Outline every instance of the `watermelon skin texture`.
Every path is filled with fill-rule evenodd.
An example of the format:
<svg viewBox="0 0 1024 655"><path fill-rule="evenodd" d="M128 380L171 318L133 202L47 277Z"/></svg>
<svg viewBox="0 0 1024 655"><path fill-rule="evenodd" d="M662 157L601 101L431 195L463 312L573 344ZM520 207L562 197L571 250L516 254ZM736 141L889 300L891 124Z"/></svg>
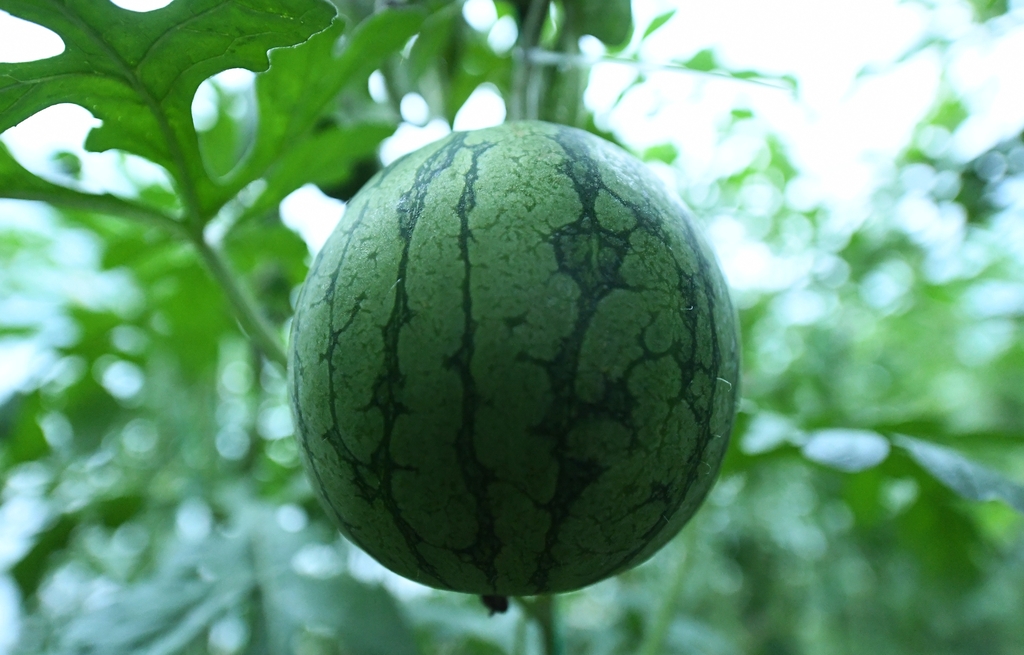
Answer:
<svg viewBox="0 0 1024 655"><path fill-rule="evenodd" d="M316 258L298 300L291 336L290 389L300 449L313 488L344 535L392 571L435 588L478 594L529 595L574 590L630 568L648 559L681 529L699 507L717 475L734 419L738 387L738 338L735 312L715 257L684 207L643 164L612 144L581 130L539 122L517 122L473 132L455 133L389 165L352 198L339 225Z"/></svg>

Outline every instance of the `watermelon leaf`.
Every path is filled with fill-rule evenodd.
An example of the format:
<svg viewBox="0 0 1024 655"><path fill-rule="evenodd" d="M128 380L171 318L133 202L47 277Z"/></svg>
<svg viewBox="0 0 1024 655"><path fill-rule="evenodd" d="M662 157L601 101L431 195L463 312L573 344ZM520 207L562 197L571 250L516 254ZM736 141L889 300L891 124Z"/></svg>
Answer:
<svg viewBox="0 0 1024 655"><path fill-rule="evenodd" d="M212 216L226 195L208 177L201 160L191 113L192 98L200 84L212 75L236 67L260 72L269 66L268 49L299 44L330 25L336 9L324 0L199 0L173 3L162 9L142 14L121 9L112 3L89 0L0 0L0 9L53 30L65 41L65 52L52 58L25 63L0 64L0 132L52 105L67 102L81 105L104 123L89 134L85 147L93 151L120 149L143 156L167 169L186 196L186 205L201 218Z"/></svg>
<svg viewBox="0 0 1024 655"><path fill-rule="evenodd" d="M393 131L394 124L337 125L321 121L342 89L357 79L364 80L389 55L399 50L420 28L425 17L423 9L415 8L381 12L360 23L344 40L341 53L335 53L345 27L342 21L298 47L271 53L272 68L257 78L256 89L260 123L251 155L231 176L227 184L236 191L261 176L268 185L254 205L247 209L245 216L257 216L274 207L288 194L308 182L334 184L344 180L355 162L373 153L380 141Z"/></svg>
<svg viewBox="0 0 1024 655"><path fill-rule="evenodd" d="M345 182L350 176L354 165L366 157L373 155L381 141L393 133L395 126L386 124L365 124L353 126L336 126L322 132L310 134L282 156L264 178L268 185L258 199L244 212L239 222L243 222L275 209L288 194L309 182L330 187Z"/></svg>
<svg viewBox="0 0 1024 655"><path fill-rule="evenodd" d="M997 472L967 458L953 449L903 435L896 435L894 441L896 445L906 451L914 461L950 489L968 500L979 501L1000 500L1024 515L1024 486L1009 480Z"/></svg>

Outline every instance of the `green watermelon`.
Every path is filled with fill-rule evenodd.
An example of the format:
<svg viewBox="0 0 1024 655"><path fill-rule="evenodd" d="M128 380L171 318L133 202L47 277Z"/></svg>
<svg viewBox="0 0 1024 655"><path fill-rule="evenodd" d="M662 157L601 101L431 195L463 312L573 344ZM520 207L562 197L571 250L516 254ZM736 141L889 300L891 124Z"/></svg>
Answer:
<svg viewBox="0 0 1024 655"><path fill-rule="evenodd" d="M738 339L735 315L722 274L704 238L678 199L641 163L614 145L581 130L538 122L516 122L493 128L453 134L385 167L352 198L342 220L316 258L298 300L291 338L290 388L300 450L315 492L344 535L393 572L432 587L478 594L528 595L575 590L642 563L674 536L699 507L717 475L734 418L738 384Z"/></svg>

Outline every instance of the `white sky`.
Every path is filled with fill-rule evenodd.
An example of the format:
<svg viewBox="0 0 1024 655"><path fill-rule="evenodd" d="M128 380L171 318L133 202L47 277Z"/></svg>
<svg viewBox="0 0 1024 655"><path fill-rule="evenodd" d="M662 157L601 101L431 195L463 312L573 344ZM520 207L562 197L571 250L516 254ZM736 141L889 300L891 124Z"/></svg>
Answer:
<svg viewBox="0 0 1024 655"><path fill-rule="evenodd" d="M638 74L632 67L607 62L595 66L585 99L600 121L636 150L671 141L681 151L681 175L694 184L746 166L767 132L780 135L803 178L791 191L793 201L820 199L853 217L866 211L866 196L891 170L891 162L910 140L913 128L934 103L946 63L948 84L961 95L973 114L951 138L951 153L965 162L1024 127L1024 0L1011 0L1012 12L985 28L971 24L967 2L938 0L935 12L916 3L893 0L824 3L819 0L731 0L707 1L635 0L636 23L643 27L654 17L675 7L678 14L640 48L641 58L652 63L685 59L710 46L727 67L796 76L801 90L797 98L783 91L671 71L650 72L648 81L614 102ZM43 112L0 136L26 168L54 179L49 156L58 149L76 152L84 161L84 189L129 193L132 186L117 173L117 153L84 153L81 142L95 121L83 108L65 105ZM737 288L767 285L783 289L800 270L778 266L764 245L746 236L741 226L725 217L706 217L731 283ZM317 251L344 209L310 185L292 194L282 206L282 217ZM63 46L56 34L0 13L0 62L29 61L59 54ZM381 150L385 163L449 132L452 126L439 119L427 122L423 100L415 95L401 102L405 122ZM22 342L0 342L0 400L24 383L40 353ZM469 129L500 123L506 108L493 89L480 88L456 118L454 129ZM495 50L509 47L509 23L498 21L491 0L467 0L464 13L477 30L486 31ZM19 224L48 224L37 205L0 201L0 231ZM932 49L895 66L892 62L918 41L935 36L956 40L945 63ZM750 108L758 118L746 130L722 142L720 127L733 108ZM0 654L5 651L14 604L8 578L0 577ZM158 9L171 0L116 0L116 4L135 11ZM162 173L133 158L131 168L140 177L158 176ZM857 73L870 66L879 72L859 79ZM371 80L371 93L381 94L379 80ZM589 53L595 49L593 41L583 44Z"/></svg>

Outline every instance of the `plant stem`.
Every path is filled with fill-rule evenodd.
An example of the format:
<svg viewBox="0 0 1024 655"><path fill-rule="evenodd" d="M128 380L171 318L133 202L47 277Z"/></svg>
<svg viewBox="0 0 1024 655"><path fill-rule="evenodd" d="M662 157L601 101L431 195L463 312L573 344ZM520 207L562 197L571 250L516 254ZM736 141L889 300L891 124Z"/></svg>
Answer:
<svg viewBox="0 0 1024 655"><path fill-rule="evenodd" d="M247 289L243 286L223 255L208 244L201 234L192 235L191 241L213 277L223 289L241 326L256 346L267 358L283 367L287 367L287 356L271 324L260 311L255 299Z"/></svg>
<svg viewBox="0 0 1024 655"><path fill-rule="evenodd" d="M542 633L544 647L546 655L562 655L562 646L560 630L558 628L558 619L554 596L548 595L538 597L535 602L536 614Z"/></svg>
<svg viewBox="0 0 1024 655"><path fill-rule="evenodd" d="M685 544L679 551L678 562L672 578L665 590L662 601L653 618L637 653L639 655L657 655L662 652L663 643L668 633L676 607L676 603L686 579L688 554L688 549Z"/></svg>
<svg viewBox="0 0 1024 655"><path fill-rule="evenodd" d="M110 195L92 195L68 189L62 189L55 193L28 191L5 192L4 196L16 199L44 201L55 207L120 217L137 223L162 228L181 240L192 243L214 279L223 289L241 326L260 351L269 359L283 367L287 367L287 356L271 324L261 313L255 299L242 284L221 253L207 243L195 220L190 223L177 220L155 209Z"/></svg>
<svg viewBox="0 0 1024 655"><path fill-rule="evenodd" d="M207 243L200 230L185 222L180 221L155 209L110 195L96 195L83 193L69 189L61 189L55 193L32 190L5 190L2 197L46 202L52 206L71 210L104 214L163 229L180 239L192 243L214 279L223 289L241 326L260 351L269 359L283 367L287 367L287 356L271 324L261 313L255 299L241 283L221 253Z"/></svg>
<svg viewBox="0 0 1024 655"><path fill-rule="evenodd" d="M512 655L524 655L526 647L527 629L527 625L528 617L520 617L520 618L516 626L512 650Z"/></svg>
<svg viewBox="0 0 1024 655"><path fill-rule="evenodd" d="M539 104L535 82L535 68L530 58L532 52L538 45L551 0L531 0L529 7L520 27L520 31L512 83L512 95L509 111L509 120L520 120L536 118L537 108Z"/></svg>
<svg viewBox="0 0 1024 655"><path fill-rule="evenodd" d="M83 193L69 189L60 189L54 192L47 191L11 190L4 189L2 197L14 199L44 202L56 208L115 216L141 224L164 229L178 237L187 237L187 229L183 223L155 209L108 194L98 195Z"/></svg>
<svg viewBox="0 0 1024 655"><path fill-rule="evenodd" d="M762 78L742 77L723 71L708 71L692 69L683 64L673 62L643 61L637 58L609 55L594 56L568 52L561 52L535 48L526 55L532 66L539 67L555 66L562 67L587 68L599 63L616 63L632 67L642 72L664 70L699 76L710 77L757 85L777 90L794 91L793 86L781 78L775 78L768 76Z"/></svg>
<svg viewBox="0 0 1024 655"><path fill-rule="evenodd" d="M526 615L536 621L541 631L542 643L544 655L563 655L564 651L557 613L556 600L553 595L536 596L532 601L522 598L512 598L520 606Z"/></svg>

